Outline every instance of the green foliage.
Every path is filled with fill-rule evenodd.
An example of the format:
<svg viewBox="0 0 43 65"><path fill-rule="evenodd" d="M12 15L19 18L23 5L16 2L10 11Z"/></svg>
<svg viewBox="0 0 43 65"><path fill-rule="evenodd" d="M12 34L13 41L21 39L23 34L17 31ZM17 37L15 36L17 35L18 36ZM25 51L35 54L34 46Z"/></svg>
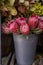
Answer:
<svg viewBox="0 0 43 65"><path fill-rule="evenodd" d="M25 15L24 13L24 17L28 18L32 13L30 10L26 10Z"/></svg>
<svg viewBox="0 0 43 65"><path fill-rule="evenodd" d="M43 16L43 5L40 4L42 3L37 3L39 2L35 3L33 7L30 9L33 13L38 15L39 16Z"/></svg>
<svg viewBox="0 0 43 65"><path fill-rule="evenodd" d="M42 30L40 30L36 28L36 29L32 31L33 33L38 34L42 33Z"/></svg>
<svg viewBox="0 0 43 65"><path fill-rule="evenodd" d="M3 0L0 0L0 4L1 4Z"/></svg>

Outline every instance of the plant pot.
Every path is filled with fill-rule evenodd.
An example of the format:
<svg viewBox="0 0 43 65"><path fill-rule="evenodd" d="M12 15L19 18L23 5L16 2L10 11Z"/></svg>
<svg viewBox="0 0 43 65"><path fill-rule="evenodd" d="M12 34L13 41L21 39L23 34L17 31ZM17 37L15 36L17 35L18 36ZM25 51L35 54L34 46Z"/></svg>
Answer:
<svg viewBox="0 0 43 65"><path fill-rule="evenodd" d="M17 63L17 65L31 65L33 62L36 49L37 41L38 39L37 35L33 34L29 35L28 37L21 35L17 35L13 34L14 43L16 55Z"/></svg>

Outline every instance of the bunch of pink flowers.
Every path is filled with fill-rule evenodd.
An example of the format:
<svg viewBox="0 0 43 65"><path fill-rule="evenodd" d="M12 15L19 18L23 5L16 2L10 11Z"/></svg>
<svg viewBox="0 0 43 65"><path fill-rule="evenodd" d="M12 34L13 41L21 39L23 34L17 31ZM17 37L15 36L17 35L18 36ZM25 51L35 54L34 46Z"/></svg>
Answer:
<svg viewBox="0 0 43 65"><path fill-rule="evenodd" d="M29 35L27 34L32 33L30 32L36 29L43 31L43 19L39 19L39 17L37 15L33 14L31 16L27 18L21 17L19 17L14 20L10 20L8 24L7 25L7 30L5 31L9 32L8 31L12 33L18 34ZM2 24L2 28L3 30L3 26Z"/></svg>

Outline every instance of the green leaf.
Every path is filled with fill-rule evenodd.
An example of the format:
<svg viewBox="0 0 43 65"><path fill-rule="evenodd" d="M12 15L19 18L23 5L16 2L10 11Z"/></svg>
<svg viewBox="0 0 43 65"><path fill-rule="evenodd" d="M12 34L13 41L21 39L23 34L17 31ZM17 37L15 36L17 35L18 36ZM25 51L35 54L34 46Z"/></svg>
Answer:
<svg viewBox="0 0 43 65"><path fill-rule="evenodd" d="M35 29L34 31L33 29L33 33L38 34L42 33L42 30Z"/></svg>

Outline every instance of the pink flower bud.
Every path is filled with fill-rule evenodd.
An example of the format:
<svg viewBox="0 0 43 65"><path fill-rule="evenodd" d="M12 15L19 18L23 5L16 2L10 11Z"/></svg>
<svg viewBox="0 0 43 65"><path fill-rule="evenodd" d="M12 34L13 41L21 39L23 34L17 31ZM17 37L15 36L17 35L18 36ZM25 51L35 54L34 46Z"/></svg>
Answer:
<svg viewBox="0 0 43 65"><path fill-rule="evenodd" d="M35 29L37 27L38 23L38 16L37 15L33 15L29 17L28 22L28 23L30 27L30 29Z"/></svg>
<svg viewBox="0 0 43 65"><path fill-rule="evenodd" d="M18 24L19 25L23 25L21 24L26 23L26 18L22 17L20 17L16 19L16 21Z"/></svg>
<svg viewBox="0 0 43 65"><path fill-rule="evenodd" d="M11 20L8 24L8 26L9 30L13 33L17 33L18 29L18 24L13 20Z"/></svg>
<svg viewBox="0 0 43 65"><path fill-rule="evenodd" d="M20 32L25 35L27 35L30 31L29 30L29 26L26 22L24 25L23 23L20 27Z"/></svg>

